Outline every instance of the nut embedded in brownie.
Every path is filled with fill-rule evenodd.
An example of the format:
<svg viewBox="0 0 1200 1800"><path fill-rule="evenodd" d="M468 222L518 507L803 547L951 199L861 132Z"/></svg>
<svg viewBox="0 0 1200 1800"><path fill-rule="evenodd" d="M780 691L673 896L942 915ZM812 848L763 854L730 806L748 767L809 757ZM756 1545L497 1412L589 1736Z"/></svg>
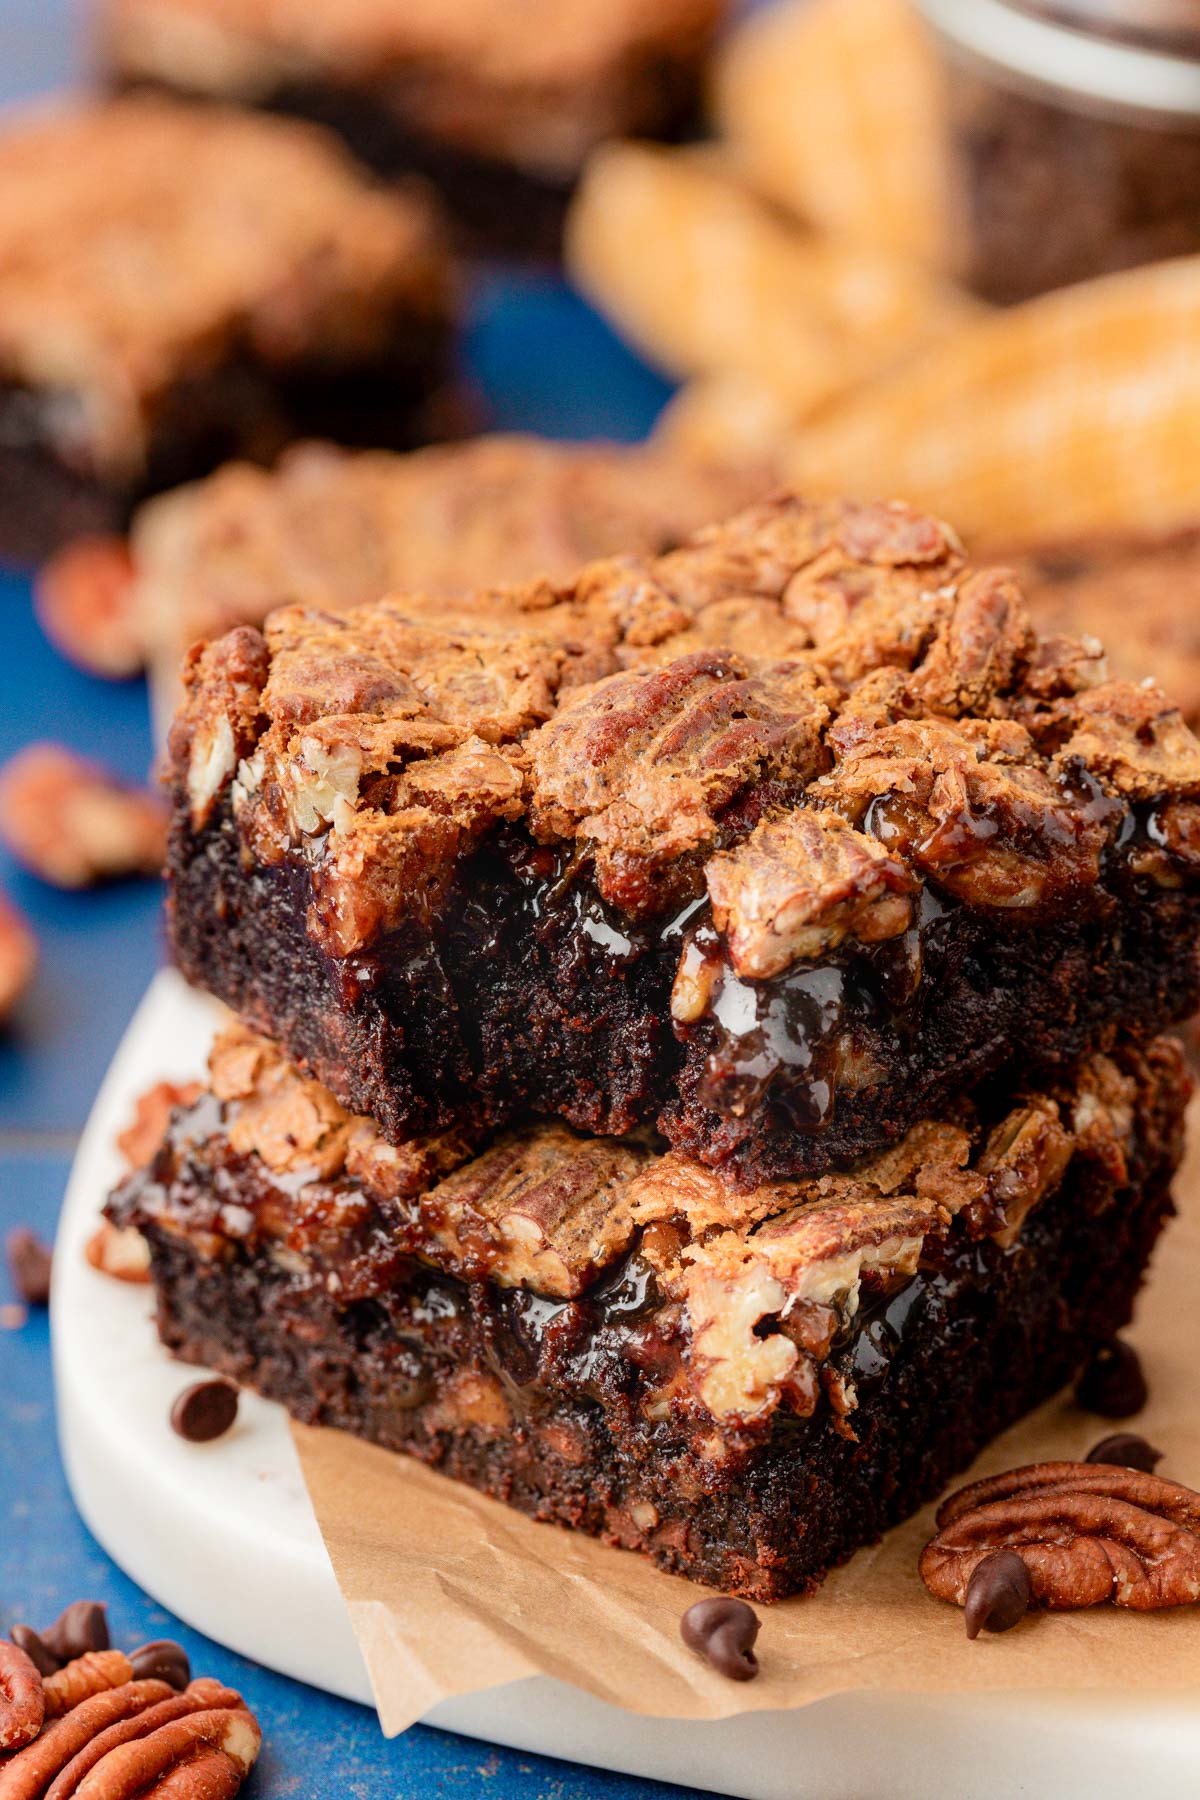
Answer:
<svg viewBox="0 0 1200 1800"><path fill-rule="evenodd" d="M216 1041L208 1094L179 1113L155 1159L117 1190L108 1214L149 1241L162 1339L170 1349L285 1403L299 1418L340 1427L428 1462L532 1514L645 1552L664 1568L766 1601L813 1587L827 1570L924 1502L993 1435L1065 1381L1093 1347L1124 1325L1169 1204L1188 1087L1175 1043L1121 1044L1063 1071L1045 1088L995 1082L884 1152L836 1175L733 1192L709 1171L641 1140L581 1139L558 1124L535 1124L481 1143L451 1132L397 1148L241 1026Z"/></svg>
<svg viewBox="0 0 1200 1800"><path fill-rule="evenodd" d="M629 134L677 136L698 125L700 75L725 0L527 0L519 8L461 0L312 0L285 6L259 0L107 0L102 12L106 62L117 83L144 84L297 114L337 129L363 161L387 175L417 171L436 182L449 202L463 237L484 248L554 255L572 185L589 150L603 139Z"/></svg>
<svg viewBox="0 0 1200 1800"><path fill-rule="evenodd" d="M449 332L448 262L426 199L374 187L332 137L297 123L142 97L104 103L77 102L13 116L0 136L0 556L36 558L73 536L120 528L141 495L207 472L230 455L268 460L295 436L316 434L384 445L412 443L430 394L445 378Z"/></svg>
<svg viewBox="0 0 1200 1800"><path fill-rule="evenodd" d="M1196 1007L1200 745L1156 688L1108 682L1099 646L1038 635L1016 586L1002 571L971 571L948 530L901 506L811 505L783 495L657 559L613 559L557 587L544 582L447 604L404 595L337 619L294 607L196 652L173 736L172 933L182 971L233 1006L397 1142L420 1133L553 1113L581 1130L621 1133L657 1121L676 1147L744 1185L831 1168L895 1140L1018 1053L1026 1068L1050 1067L1126 1031L1149 1036Z"/></svg>

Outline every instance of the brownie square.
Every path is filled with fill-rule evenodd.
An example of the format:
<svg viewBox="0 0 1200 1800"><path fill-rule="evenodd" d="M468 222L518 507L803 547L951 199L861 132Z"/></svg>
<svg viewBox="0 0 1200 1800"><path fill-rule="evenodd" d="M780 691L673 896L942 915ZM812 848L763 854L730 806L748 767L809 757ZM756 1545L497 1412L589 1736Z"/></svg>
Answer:
<svg viewBox="0 0 1200 1800"><path fill-rule="evenodd" d="M396 1143L430 1130L490 1128L543 1112L589 1132L623 1133L654 1123L677 1148L744 1186L836 1167L887 1144L1007 1063L1049 1068L1128 1031L1148 1037L1197 1006L1200 744L1158 688L1108 680L1098 644L1040 635L1010 574L969 567L952 533L901 505L811 504L781 495L659 557L602 561L565 584L537 583L447 603L405 594L337 618L297 606L195 652L172 741L171 933L182 971L232 1005Z"/></svg>
<svg viewBox="0 0 1200 1800"><path fill-rule="evenodd" d="M0 132L0 555L22 561L43 555L73 535L124 527L134 503L145 494L206 472L231 455L267 461L296 435L322 433L351 442L406 444L424 433L427 402L446 377L450 311L447 256L426 200L373 186L331 137L296 123L142 97L104 103L76 102L12 115Z"/></svg>
<svg viewBox="0 0 1200 1800"><path fill-rule="evenodd" d="M111 1201L110 1217L148 1238L161 1338L180 1357L221 1370L286 1405L299 1419L339 1427L432 1464L534 1516L646 1553L661 1567L762 1601L812 1589L827 1571L934 1495L990 1438L1066 1381L1094 1346L1125 1324L1169 1204L1187 1091L1177 1046L1166 1040L1088 1057L1047 1085L995 1082L939 1119L921 1121L892 1149L836 1176L733 1193L703 1168L645 1142L579 1138L559 1125L534 1124L491 1141L450 1133L397 1149L254 1035L238 1027L215 1045L208 1093L176 1116L162 1149Z"/></svg>
<svg viewBox="0 0 1200 1800"><path fill-rule="evenodd" d="M135 517L130 536L137 586L134 605L153 660L169 659L173 670L187 645L243 622L258 625L284 601L341 612L399 590L448 597L496 584L565 579L590 559L620 551L650 555L673 547L699 527L768 491L770 481L762 469L694 463L648 447L553 442L513 434L433 446L403 455L370 451L348 453L319 443L294 447L271 472L248 464L229 464L207 479L151 500Z"/></svg>
<svg viewBox="0 0 1200 1800"><path fill-rule="evenodd" d="M699 76L724 0L530 0L518 7L454 0L322 0L282 6L270 0L108 0L102 18L106 60L114 79L295 113L337 129L358 157L387 176L417 171L439 185L467 242L482 248L555 255L567 200L582 163L595 143L617 135L678 136L697 124Z"/></svg>

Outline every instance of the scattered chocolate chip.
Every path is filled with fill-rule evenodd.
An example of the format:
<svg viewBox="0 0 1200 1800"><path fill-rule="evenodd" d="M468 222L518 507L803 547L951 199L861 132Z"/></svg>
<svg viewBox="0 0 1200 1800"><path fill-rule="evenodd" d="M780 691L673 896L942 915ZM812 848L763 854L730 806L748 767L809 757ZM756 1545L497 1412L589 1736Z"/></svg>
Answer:
<svg viewBox="0 0 1200 1800"><path fill-rule="evenodd" d="M42 1638L32 1627L22 1624L14 1625L9 1634L11 1641L29 1657L43 1678L55 1674L62 1665L60 1661L49 1649Z"/></svg>
<svg viewBox="0 0 1200 1800"><path fill-rule="evenodd" d="M1147 1385L1138 1355L1131 1345L1115 1338L1097 1349L1081 1375L1076 1390L1077 1403L1084 1409L1108 1418L1125 1418L1143 1409L1148 1397Z"/></svg>
<svg viewBox="0 0 1200 1800"><path fill-rule="evenodd" d="M191 1385L178 1395L171 1410L170 1421L175 1432L188 1441L198 1443L211 1441L227 1432L235 1422L238 1409L238 1389L234 1384L221 1378L214 1378Z"/></svg>
<svg viewBox="0 0 1200 1800"><path fill-rule="evenodd" d="M154 1640L128 1653L135 1680L155 1679L163 1681L181 1693L188 1685L191 1678L190 1663L186 1652L180 1644L171 1640Z"/></svg>
<svg viewBox="0 0 1200 1800"><path fill-rule="evenodd" d="M107 1650L111 1644L105 1604L81 1599L69 1605L52 1625L40 1633L42 1641L51 1654L65 1664L87 1653Z"/></svg>
<svg viewBox="0 0 1200 1800"><path fill-rule="evenodd" d="M1103 1438L1087 1454L1085 1462L1121 1466L1152 1474L1164 1455L1139 1434L1119 1432Z"/></svg>
<svg viewBox="0 0 1200 1800"><path fill-rule="evenodd" d="M1015 1551L1003 1550L984 1558L975 1568L968 1583L964 1611L967 1638L974 1640L983 1627L992 1632L1004 1632L1016 1625L1029 1609L1032 1593L1029 1571L1022 1558Z"/></svg>
<svg viewBox="0 0 1200 1800"><path fill-rule="evenodd" d="M730 1679L742 1681L754 1678L760 1669L752 1647L758 1634L760 1621L747 1602L734 1598L712 1598L696 1602L683 1614L680 1625L681 1635L687 1647L704 1658L721 1674Z"/></svg>
<svg viewBox="0 0 1200 1800"><path fill-rule="evenodd" d="M52 1259L51 1251L29 1227L19 1227L9 1232L6 1241L7 1257L14 1285L22 1301L31 1306L44 1306L49 1302Z"/></svg>

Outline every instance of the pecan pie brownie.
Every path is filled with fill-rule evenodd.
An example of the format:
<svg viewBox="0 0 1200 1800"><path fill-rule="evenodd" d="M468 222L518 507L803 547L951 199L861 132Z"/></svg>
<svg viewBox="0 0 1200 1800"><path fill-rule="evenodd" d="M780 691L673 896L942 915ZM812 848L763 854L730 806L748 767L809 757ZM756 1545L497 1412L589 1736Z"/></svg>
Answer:
<svg viewBox="0 0 1200 1800"><path fill-rule="evenodd" d="M602 139L629 134L677 136L698 120L698 78L725 0L525 0L519 7L486 0L182 0L108 0L102 12L107 62L117 82L142 83L299 114L336 127L359 157L385 174L416 169L437 181L468 237L489 247L550 252L556 249L566 201L587 152Z"/></svg>
<svg viewBox="0 0 1200 1800"><path fill-rule="evenodd" d="M1007 573L970 570L948 529L900 505L807 504L785 494L705 531L669 555L595 563L567 584L537 583L453 602L404 595L340 617L294 607L194 651L172 740L171 924L177 962L398 1142L424 1132L550 1113L583 1130L618 1134L655 1122L677 1148L744 1184L836 1166L893 1140L1016 1054L1031 1068L1187 1017L1197 1004L1200 744L1156 687L1109 682L1098 645L1040 636Z"/></svg>
<svg viewBox="0 0 1200 1800"><path fill-rule="evenodd" d="M148 1238L162 1339L172 1351L256 1387L306 1420L336 1426L423 1459L527 1512L645 1552L664 1568L765 1601L810 1588L833 1566L933 1495L989 1438L1066 1381L1095 1345L1126 1323L1152 1247L1168 1212L1187 1089L1175 1043L1119 1044L1063 1069L1045 1086L1000 1081L913 1128L894 1147L836 1175L733 1192L709 1171L643 1139L581 1139L559 1124L530 1124L491 1140L452 1131L397 1148L241 1026L217 1040L204 1098L177 1113L162 1148L109 1203L111 1220Z"/></svg>
<svg viewBox="0 0 1200 1800"><path fill-rule="evenodd" d="M641 446L562 443L511 434L429 447L404 455L367 451L346 454L326 444L296 446L272 472L246 464L229 464L205 480L153 499L136 516L131 533L138 619L153 660L156 651L175 660L190 643L240 623L258 624L284 601L342 611L400 590L447 596L502 582L565 578L590 559L620 551L650 554L672 548L695 529L761 495L772 485L764 470L702 463Z"/></svg>
<svg viewBox="0 0 1200 1800"><path fill-rule="evenodd" d="M0 555L37 557L72 535L119 528L141 495L206 472L232 454L267 460L296 435L323 434L353 442L407 444L422 430L422 408L445 375L450 323L448 260L426 199L374 187L331 136L299 123L139 96L105 103L74 102L12 115L0 131Z"/></svg>

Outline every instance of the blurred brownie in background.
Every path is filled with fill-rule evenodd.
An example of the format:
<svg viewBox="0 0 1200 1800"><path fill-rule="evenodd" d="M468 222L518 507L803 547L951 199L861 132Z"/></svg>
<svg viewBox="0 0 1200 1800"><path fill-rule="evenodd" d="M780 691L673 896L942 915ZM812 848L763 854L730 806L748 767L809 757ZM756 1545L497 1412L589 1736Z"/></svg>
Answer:
<svg viewBox="0 0 1200 1800"><path fill-rule="evenodd" d="M768 472L757 467L702 465L652 449L600 443L568 444L517 435L487 437L400 455L383 452L345 452L327 444L296 445L270 473L241 462L147 504L135 518L130 539L135 588L132 604L150 663L175 665L187 645L241 623L258 624L280 604L295 603L341 611L403 591L446 597L506 583L564 579L587 561L620 552L647 556L669 550L699 527L762 495L770 484Z"/></svg>
<svg viewBox="0 0 1200 1800"><path fill-rule="evenodd" d="M1042 629L1074 636L1091 632L1103 641L1111 674L1123 680L1151 676L1171 693L1192 726L1200 723L1200 524L1154 534L1098 534L1014 550L1010 555Z"/></svg>
<svg viewBox="0 0 1200 1800"><path fill-rule="evenodd" d="M77 534L121 528L144 495L207 472L231 456L268 460L295 436L318 434L357 443L409 444L425 435L428 403L445 378L451 318L448 259L426 199L372 186L332 137L303 124L142 96L101 103L69 103L13 116L0 134L0 558L32 560Z"/></svg>
<svg viewBox="0 0 1200 1800"><path fill-rule="evenodd" d="M700 71L725 0L528 0L518 7L491 4L486 0L197 0L104 0L101 29L105 62L117 83L153 83L189 95L212 97L294 113L336 127L359 157L386 174L416 170L433 178L444 191L467 239L487 248L545 255L556 253L565 203L586 155L599 141L614 135L680 136L696 121Z"/></svg>

